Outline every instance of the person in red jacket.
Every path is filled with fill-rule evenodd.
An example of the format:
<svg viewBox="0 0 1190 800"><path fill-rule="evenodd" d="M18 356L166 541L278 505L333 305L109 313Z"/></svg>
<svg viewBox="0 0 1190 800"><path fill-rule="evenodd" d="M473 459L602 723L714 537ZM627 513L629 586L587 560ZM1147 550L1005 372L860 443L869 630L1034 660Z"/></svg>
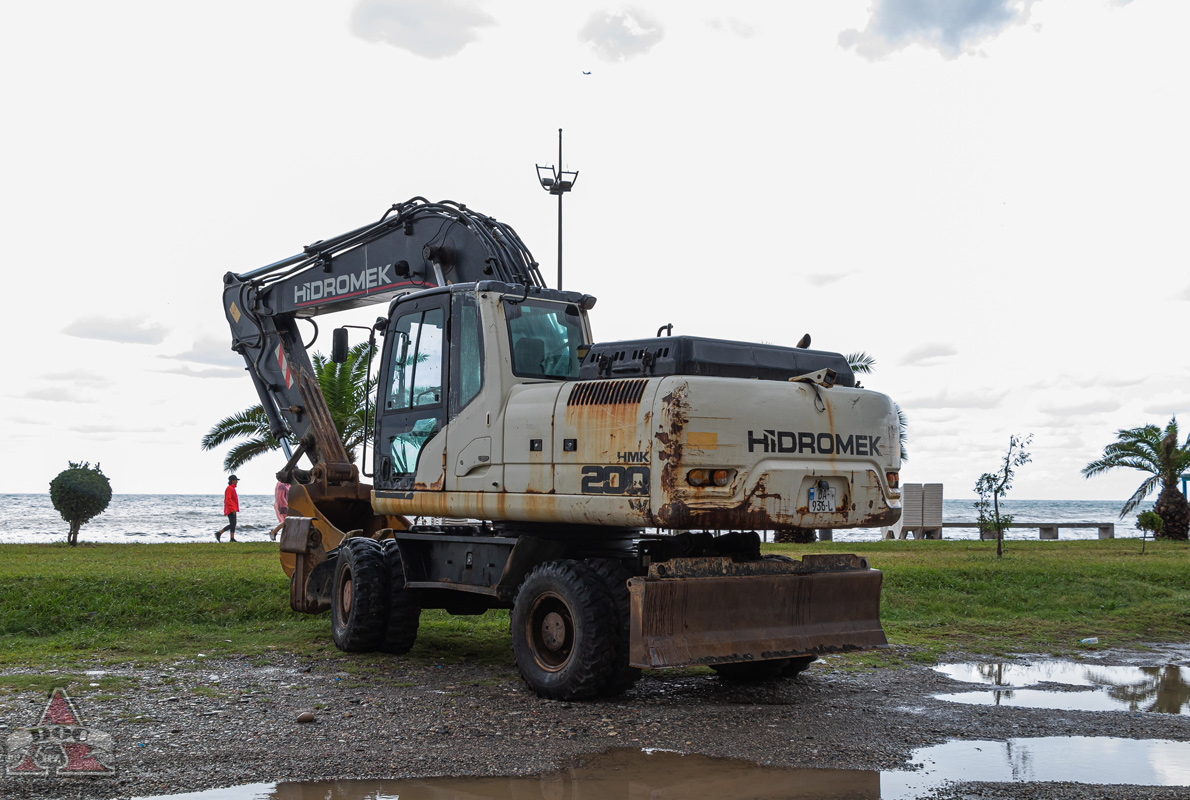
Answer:
<svg viewBox="0 0 1190 800"><path fill-rule="evenodd" d="M235 543L236 515L239 510L238 496L236 489L238 478L234 474L229 477L224 497L224 514L228 517L229 523L214 534L217 540L221 542L221 534L226 531L230 531L229 541Z"/></svg>

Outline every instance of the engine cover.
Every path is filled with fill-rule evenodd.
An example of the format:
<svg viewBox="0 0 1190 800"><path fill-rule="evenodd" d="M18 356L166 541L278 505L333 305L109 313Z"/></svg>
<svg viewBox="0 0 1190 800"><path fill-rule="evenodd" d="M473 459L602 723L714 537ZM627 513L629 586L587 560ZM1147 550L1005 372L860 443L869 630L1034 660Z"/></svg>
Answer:
<svg viewBox="0 0 1190 800"><path fill-rule="evenodd" d="M667 375L693 375L715 377L753 378L763 380L782 381L828 368L837 374L836 385L850 387L855 385L854 375L845 357L839 354L825 351L686 336L673 336L593 344L580 366L580 380L594 380L615 377Z"/></svg>

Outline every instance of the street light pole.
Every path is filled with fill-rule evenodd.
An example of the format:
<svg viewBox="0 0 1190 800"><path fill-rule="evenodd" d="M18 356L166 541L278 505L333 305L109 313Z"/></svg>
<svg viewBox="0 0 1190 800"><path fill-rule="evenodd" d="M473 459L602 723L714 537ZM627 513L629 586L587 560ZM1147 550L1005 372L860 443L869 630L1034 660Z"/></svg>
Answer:
<svg viewBox="0 0 1190 800"><path fill-rule="evenodd" d="M571 190L578 176L578 171L563 171L562 166L562 129L559 127L558 160L558 167L536 165L539 181L545 190L558 197L558 276L557 287L560 291L562 287L563 261L563 211L562 207L563 195Z"/></svg>
<svg viewBox="0 0 1190 800"><path fill-rule="evenodd" d="M562 277L563 273L563 191L558 191L558 252L557 267L558 273L557 288L560 292L563 287ZM560 171L563 165L562 154L562 128L559 128L558 159L558 167Z"/></svg>

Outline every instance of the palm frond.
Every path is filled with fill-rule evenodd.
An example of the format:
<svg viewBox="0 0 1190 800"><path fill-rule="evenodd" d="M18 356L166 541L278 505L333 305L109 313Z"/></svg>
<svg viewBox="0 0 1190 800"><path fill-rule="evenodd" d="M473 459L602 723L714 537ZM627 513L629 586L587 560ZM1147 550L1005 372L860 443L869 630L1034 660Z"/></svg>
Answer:
<svg viewBox="0 0 1190 800"><path fill-rule="evenodd" d="M1154 475L1144 481L1134 494L1125 502L1120 514L1120 518L1122 519L1139 505L1156 488L1160 485L1161 481L1159 476Z"/></svg>
<svg viewBox="0 0 1190 800"><path fill-rule="evenodd" d="M899 443L901 458L903 462L908 460L906 449L908 437L908 425L907 418L902 408L894 401L893 405L897 416L899 432Z"/></svg>
<svg viewBox="0 0 1190 800"><path fill-rule="evenodd" d="M845 358L854 373L861 374L868 374L872 373L876 362L872 356L863 351L848 354Z"/></svg>
<svg viewBox="0 0 1190 800"><path fill-rule="evenodd" d="M251 436L270 435L268 422L262 406L258 404L238 413L225 418L216 423L202 438L201 444L202 450L211 450L233 439Z"/></svg>
<svg viewBox="0 0 1190 800"><path fill-rule="evenodd" d="M255 437L239 443L230 450L224 460L224 469L229 472L233 472L241 467L250 460L260 455L280 449L280 443L274 438L270 436L266 438Z"/></svg>

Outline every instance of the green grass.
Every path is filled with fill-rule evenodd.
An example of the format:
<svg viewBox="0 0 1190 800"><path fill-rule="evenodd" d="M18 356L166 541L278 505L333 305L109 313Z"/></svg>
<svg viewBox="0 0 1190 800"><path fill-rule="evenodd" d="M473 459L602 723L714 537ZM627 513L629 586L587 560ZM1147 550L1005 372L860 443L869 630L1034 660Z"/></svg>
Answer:
<svg viewBox="0 0 1190 800"><path fill-rule="evenodd" d="M1085 647L1078 640L1098 636L1101 646L1135 646L1145 642L1185 641L1190 629L1190 546L1182 542L1149 542L1142 557L1137 540L1094 540L1061 542L1007 541L1003 558L996 559L994 543L971 541L911 541L772 546L773 551L796 556L804 552L854 552L867 557L872 566L883 571L882 620L890 641L935 653L959 649L991 655L1013 652L1071 652Z"/></svg>
<svg viewBox="0 0 1190 800"><path fill-rule="evenodd" d="M242 655L258 658L274 650L311 655L338 653L330 639L329 616L297 614L288 605L288 580L279 565L275 543L220 545L194 544L26 545L0 544L0 667L52 665L67 668L119 662ZM409 657L417 663L468 660L480 663L510 663L506 612L494 611L479 617L453 617L441 611L425 611L418 643ZM362 660L381 660L376 654Z"/></svg>
<svg viewBox="0 0 1190 800"><path fill-rule="evenodd" d="M259 659L274 651L339 657L330 639L328 617L297 614L288 608L288 582L278 564L275 544L211 545L0 545L0 667L57 667L85 686L91 682L74 674L97 664L236 655ZM1102 646L1139 646L1146 642L1185 641L1190 625L1190 547L1183 543L1150 542L1143 557L1135 540L1008 543L1003 560L995 559L993 543L913 541L770 546L769 550L796 556L808 552L857 552L885 573L881 616L890 640L909 649L855 657L856 666L895 666L908 660L929 660L950 649L982 654L1077 651L1079 639L1097 635ZM397 663L430 664L462 662L510 665L506 611L457 618L440 611L426 611L415 651ZM357 673L395 664L391 657L374 654L343 658L340 668Z"/></svg>

